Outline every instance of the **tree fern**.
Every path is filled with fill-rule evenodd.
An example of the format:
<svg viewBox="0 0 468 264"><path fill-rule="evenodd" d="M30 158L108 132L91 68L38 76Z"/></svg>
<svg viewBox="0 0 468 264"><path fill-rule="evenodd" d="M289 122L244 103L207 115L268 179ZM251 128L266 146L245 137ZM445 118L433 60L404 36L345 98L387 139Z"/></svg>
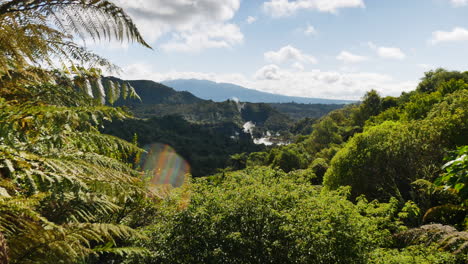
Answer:
<svg viewBox="0 0 468 264"><path fill-rule="evenodd" d="M143 151L133 144L109 135L101 134L98 129L107 120L129 118L128 114L119 109L104 106L70 107L17 102L0 99L0 169L2 194L0 204L0 231L7 239L12 263L48 263L52 262L73 263L94 254L113 252L117 254L130 253L141 253L145 251L126 246L120 249L118 244L130 238L140 237L139 233L125 225L125 217L146 195L145 189L137 171L133 170L131 163L136 156Z"/></svg>
<svg viewBox="0 0 468 264"><path fill-rule="evenodd" d="M30 1L16 0L1 0L0 5L0 76L5 75L10 76L10 71L18 71L26 73L31 73L26 69L32 65L38 66L45 65L58 67L53 63L54 59L60 62L58 66L67 65L74 69L77 65L91 67L103 67L113 70L118 68L105 59L93 53L75 42L76 36L84 41L89 38L95 41L115 39L120 42L127 41L136 42L150 48L140 34L137 28L128 15L119 7L109 1L101 0L66 0L62 1L48 0L34 0Z"/></svg>
<svg viewBox="0 0 468 264"><path fill-rule="evenodd" d="M11 263L75 263L86 260L89 256L103 253L124 254L143 254L144 250L129 246L129 240L141 237L140 233L128 226L129 218L146 200L146 191L137 171L130 164L143 150L128 142L99 132L104 123L116 119L129 118L129 114L120 109L103 106L114 103L119 98L139 97L129 84L122 85L111 82L106 94L100 68L116 69L115 65L78 44L75 39L111 40L137 42L149 48L132 21L123 10L111 2L103 0L0 0L0 260L4 260L7 246ZM44 66L51 68L59 67L64 70L44 70Z"/></svg>

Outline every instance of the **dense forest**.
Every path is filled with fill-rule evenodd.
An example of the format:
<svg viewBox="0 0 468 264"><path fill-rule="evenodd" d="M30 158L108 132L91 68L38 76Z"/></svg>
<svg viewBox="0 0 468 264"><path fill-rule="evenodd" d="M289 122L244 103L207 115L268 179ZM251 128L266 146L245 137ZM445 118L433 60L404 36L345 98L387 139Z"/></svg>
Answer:
<svg viewBox="0 0 468 264"><path fill-rule="evenodd" d="M266 146L254 144L250 134L246 133L235 123L199 124L190 123L179 116L166 116L162 117L155 117L145 120L130 118L123 120L115 120L106 123L102 129L103 133L113 135L131 142L135 138L137 144L143 147L156 143L160 143L169 145L191 165L191 174L194 178L213 174L217 172L221 169L234 166L235 161L231 159L231 156L239 153L250 153L264 150Z"/></svg>
<svg viewBox="0 0 468 264"><path fill-rule="evenodd" d="M366 93L360 103L334 110L322 117L303 119L287 128L295 134L291 144L266 148L253 145L251 136L240 130L235 120L207 126L177 116L155 117L143 119L118 103L144 100L129 82L103 78L101 69L114 69L112 63L79 45L79 38L108 39L135 42L150 48L124 10L111 2L98 0L36 1L8 0L0 3L0 263L380 263L468 263L468 219L466 214L468 195L468 73L439 69L427 72L415 90L396 97L383 97L373 90ZM217 171L197 169L198 178L187 174L190 163L215 163L210 154L224 159ZM154 140L181 149L187 144L195 144L198 151L185 159L168 146L143 147ZM244 111L249 119L264 118L257 109L264 105L253 105ZM183 184L174 188L172 178L182 176Z"/></svg>

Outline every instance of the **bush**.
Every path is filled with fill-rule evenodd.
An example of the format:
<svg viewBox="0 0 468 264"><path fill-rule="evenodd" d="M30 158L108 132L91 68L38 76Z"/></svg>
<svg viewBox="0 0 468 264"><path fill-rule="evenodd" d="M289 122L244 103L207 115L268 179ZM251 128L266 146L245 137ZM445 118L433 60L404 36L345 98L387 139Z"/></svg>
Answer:
<svg viewBox="0 0 468 264"><path fill-rule="evenodd" d="M348 185L352 186L353 196L364 194L371 198L385 200L393 196L406 200L411 199L412 191L411 183L418 179L425 179L432 181L441 171L445 149L453 149L455 145L467 145L468 121L468 90L460 90L447 97L441 102L433 106L427 114L425 119L417 121L400 122L388 121L373 127L367 128L364 132L353 137L334 157L324 178L324 184L329 190Z"/></svg>
<svg viewBox="0 0 468 264"><path fill-rule="evenodd" d="M207 184L201 179L191 186L190 203L181 209L181 202L184 195L174 196L163 204L153 226L146 231L151 240L143 244L151 250L151 255L144 259L134 259L135 263L364 263L369 253L389 236L387 231L377 231L378 221L370 216L365 217L361 215L362 208L355 205L345 198L348 192L345 188L337 192L321 193L319 188L312 185L293 174L289 175L266 168L254 168L228 174L224 182L218 185Z"/></svg>

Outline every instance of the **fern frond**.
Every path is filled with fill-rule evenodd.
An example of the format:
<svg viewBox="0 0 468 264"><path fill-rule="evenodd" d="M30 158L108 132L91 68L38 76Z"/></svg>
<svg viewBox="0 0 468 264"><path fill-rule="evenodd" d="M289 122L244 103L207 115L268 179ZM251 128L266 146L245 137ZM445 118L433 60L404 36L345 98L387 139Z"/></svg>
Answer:
<svg viewBox="0 0 468 264"><path fill-rule="evenodd" d="M68 33L74 33L83 35L86 34L97 39L109 39L113 37L120 41L128 40L137 42L146 47L151 48L144 40L135 24L123 9L109 1L101 0L65 0L61 1L49 0L36 0L32 1L13 0L9 1L4 1L0 6L0 16L16 17L23 16L34 17L43 16L53 20L58 27Z"/></svg>
<svg viewBox="0 0 468 264"><path fill-rule="evenodd" d="M74 41L74 35L85 41L88 37L94 40L111 40L136 42L146 47L151 48L144 40L131 18L119 7L109 1L101 0L34 0L30 1L16 0L2 0L0 4L0 76L9 76L10 71L26 72L29 66L39 66L43 64L56 68L53 62L53 57L63 65L70 65L73 69L77 64L92 67L105 67L114 71L117 67L105 59L89 51Z"/></svg>

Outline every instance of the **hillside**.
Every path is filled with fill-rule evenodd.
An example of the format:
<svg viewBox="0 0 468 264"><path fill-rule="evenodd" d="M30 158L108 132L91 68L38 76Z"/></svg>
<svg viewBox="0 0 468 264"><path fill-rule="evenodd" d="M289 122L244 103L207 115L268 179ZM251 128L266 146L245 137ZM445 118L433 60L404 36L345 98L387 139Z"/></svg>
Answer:
<svg viewBox="0 0 468 264"><path fill-rule="evenodd" d="M245 133L242 128L233 123L219 123L211 125L196 124L188 122L179 116L166 116L162 117L155 117L144 120L138 119L131 119L109 122L104 126L103 133L110 134L126 140L131 141L136 134L139 146L149 146L152 144L164 144L170 146L190 164L190 171L193 177L199 177L213 174L217 172L219 168L225 168L231 165L230 156L239 153L249 153L262 150L266 147L262 145L256 145L249 134Z"/></svg>
<svg viewBox="0 0 468 264"><path fill-rule="evenodd" d="M130 84L135 90L142 100L130 99L125 100L122 98L116 101L115 106L127 106L137 117L144 118L162 117L176 115L183 117L185 120L193 123L206 124L233 123L242 128L245 123L251 122L256 125L251 132L257 137L261 137L269 131L274 133L279 132L284 135L288 133L296 120L303 118L319 118L324 115L333 110L343 107L343 105L331 104L316 104L278 103L269 104L267 103L242 103L232 100L226 100L222 102L215 102L211 100L204 100L197 97L186 91L177 91L165 85L151 81L145 80L135 80L127 81L112 77L107 77L106 79L121 84L125 82Z"/></svg>
<svg viewBox="0 0 468 264"><path fill-rule="evenodd" d="M287 114L291 118L295 120L299 120L305 118L319 118L334 110L339 109L345 106L342 104L310 104L288 103L269 103L270 106L282 113Z"/></svg>
<svg viewBox="0 0 468 264"><path fill-rule="evenodd" d="M248 102L257 103L261 102L268 103L290 103L292 102L306 104L345 104L355 102L348 100L338 100L315 98L298 97L288 96L263 92L228 83L218 83L206 80L186 79L180 79L176 80L164 81L162 83L179 91L187 91L202 99L211 100L219 102L234 98L236 98L243 102Z"/></svg>
<svg viewBox="0 0 468 264"><path fill-rule="evenodd" d="M106 79L119 83L127 82L133 87L141 99L141 101L136 99L130 100L124 100L121 98L116 101L115 105L118 106L126 105L129 106L137 105L170 104L190 104L197 103L205 101L201 99L188 92L178 92L171 88L159 83L153 81L145 80L123 80L118 78L112 77L106 77Z"/></svg>

